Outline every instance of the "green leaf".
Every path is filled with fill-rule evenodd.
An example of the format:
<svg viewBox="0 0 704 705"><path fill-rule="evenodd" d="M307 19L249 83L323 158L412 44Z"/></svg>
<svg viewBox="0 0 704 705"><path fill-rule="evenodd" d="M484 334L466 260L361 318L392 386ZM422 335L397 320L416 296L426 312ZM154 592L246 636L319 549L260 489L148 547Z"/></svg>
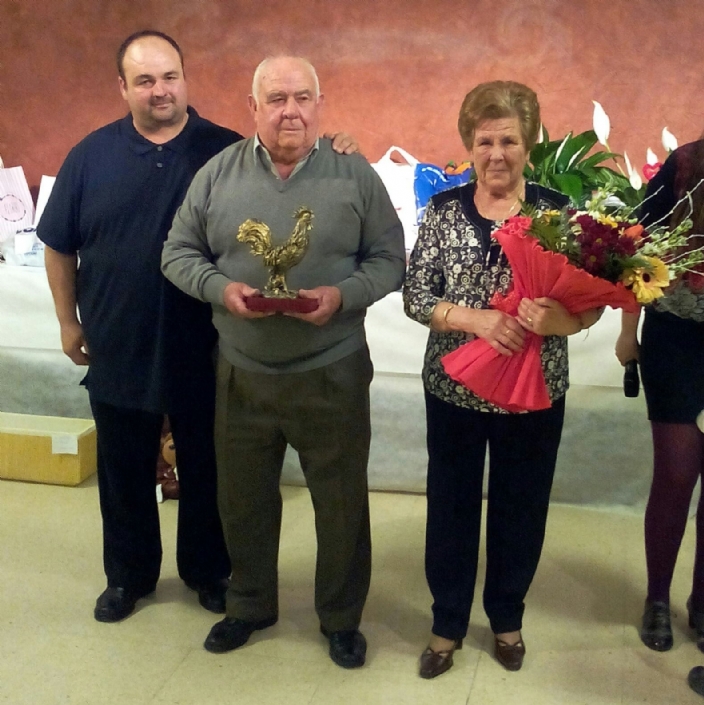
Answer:
<svg viewBox="0 0 704 705"><path fill-rule="evenodd" d="M573 174L552 174L552 180L558 190L564 194L577 201L581 198L583 191L583 184L581 179L577 176Z"/></svg>
<svg viewBox="0 0 704 705"><path fill-rule="evenodd" d="M529 157L529 161L533 164L539 164L543 162L548 151L548 143L544 142L535 145L531 151Z"/></svg>
<svg viewBox="0 0 704 705"><path fill-rule="evenodd" d="M568 135L569 139L561 151L559 157L556 161L556 171L563 172L574 163L576 155L583 155L590 151L596 143L596 136L593 131L588 131L571 137L571 133Z"/></svg>
<svg viewBox="0 0 704 705"><path fill-rule="evenodd" d="M590 154L598 142L595 132L591 129L575 135L571 132L559 140L549 140L547 129L543 126L544 142L535 145L529 156L528 163L524 171L525 178L542 185L551 187L564 193L577 202L582 202L596 190L602 188L610 191L628 205L636 207L643 197L645 187L638 191L632 188L626 176L603 163L613 159L615 167L621 155L612 152L600 150Z"/></svg>
<svg viewBox="0 0 704 705"><path fill-rule="evenodd" d="M621 155L615 153L603 151L599 151L591 155L585 159L579 164L580 168L586 168L599 165L600 163L609 159L614 159L621 156Z"/></svg>
<svg viewBox="0 0 704 705"><path fill-rule="evenodd" d="M596 182L601 186L607 187L612 190L622 191L630 187L630 181L624 176L607 167L600 166L594 168L596 175Z"/></svg>

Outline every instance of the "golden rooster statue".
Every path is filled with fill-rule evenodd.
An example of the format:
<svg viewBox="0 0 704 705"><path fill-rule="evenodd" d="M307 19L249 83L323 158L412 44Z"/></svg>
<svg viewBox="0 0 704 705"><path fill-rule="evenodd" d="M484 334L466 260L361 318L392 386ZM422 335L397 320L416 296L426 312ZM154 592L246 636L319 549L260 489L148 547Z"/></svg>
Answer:
<svg viewBox="0 0 704 705"><path fill-rule="evenodd" d="M313 212L305 207L298 207L293 215L297 222L292 233L286 242L276 247L271 245L271 232L269 227L261 221L256 219L247 219L238 229L237 240L250 246L252 253L257 256L262 256L264 264L271 269L269 279L263 291L265 296L279 298L295 298L297 294L287 288L284 275L292 267L301 261L309 243L309 233L312 227Z"/></svg>

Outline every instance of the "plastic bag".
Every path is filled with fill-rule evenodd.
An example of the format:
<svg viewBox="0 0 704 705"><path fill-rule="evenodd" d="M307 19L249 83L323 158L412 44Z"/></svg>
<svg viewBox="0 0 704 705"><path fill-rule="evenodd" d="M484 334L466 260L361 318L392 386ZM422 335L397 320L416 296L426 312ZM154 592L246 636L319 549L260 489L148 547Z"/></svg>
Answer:
<svg viewBox="0 0 704 705"><path fill-rule="evenodd" d="M432 196L448 189L468 183L472 169L467 169L458 174L450 174L444 169L433 164L425 163L416 163L414 175L414 186L416 201L416 209L417 223L421 222L428 202Z"/></svg>
<svg viewBox="0 0 704 705"><path fill-rule="evenodd" d="M44 267L44 244L36 237L36 228L26 228L17 232L3 241L0 245L0 253L7 264L17 266L27 266Z"/></svg>
<svg viewBox="0 0 704 705"><path fill-rule="evenodd" d="M406 251L410 251L413 247L417 238L417 219L416 198L414 185L415 177L415 170L418 160L400 147L392 145L380 160L372 165L379 175L396 210L404 230ZM391 160L391 154L395 152L401 156L407 163L398 163Z"/></svg>

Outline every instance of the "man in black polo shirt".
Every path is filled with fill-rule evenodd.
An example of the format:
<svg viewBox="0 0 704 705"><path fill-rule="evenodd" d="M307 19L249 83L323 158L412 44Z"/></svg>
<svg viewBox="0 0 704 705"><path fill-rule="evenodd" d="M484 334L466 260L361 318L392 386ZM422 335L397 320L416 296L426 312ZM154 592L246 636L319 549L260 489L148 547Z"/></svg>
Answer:
<svg viewBox="0 0 704 705"><path fill-rule="evenodd" d="M118 51L119 85L131 114L90 134L71 150L59 173L37 233L45 243L47 273L60 325L63 351L78 365L89 365L85 380L98 432L98 478L103 527L104 565L108 587L96 600L95 619L114 623L132 613L138 599L154 591L159 576L162 551L155 488L155 470L164 413L168 414L177 452L181 495L178 518L177 559L179 574L187 585L198 592L201 605L214 612L224 612L224 599L230 567L216 506L216 478L213 439L214 374L211 356L216 339L209 307L185 295L160 275L160 255L173 217L196 171L219 151L242 138L240 134L207 121L188 106L181 50L173 39L158 32L146 31L128 37Z"/></svg>

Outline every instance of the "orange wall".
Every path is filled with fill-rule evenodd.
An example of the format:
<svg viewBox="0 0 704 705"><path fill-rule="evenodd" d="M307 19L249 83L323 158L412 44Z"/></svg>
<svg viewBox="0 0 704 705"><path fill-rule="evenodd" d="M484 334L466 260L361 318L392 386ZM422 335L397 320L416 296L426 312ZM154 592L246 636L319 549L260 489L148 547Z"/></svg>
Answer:
<svg viewBox="0 0 704 705"><path fill-rule="evenodd" d="M70 147L90 131L126 112L118 91L114 55L122 39L135 30L151 26L173 35L184 48L191 103L206 117L250 135L253 129L245 102L254 67L265 55L284 51L306 55L317 66L327 101L324 126L353 132L369 159L376 160L392 144L400 145L423 160L442 164L465 157L455 126L458 108L465 93L479 81L503 78L526 82L539 93L544 119L552 137L591 127L592 98L602 103L612 120L611 148L628 152L636 166L644 164L647 145L663 156L659 133L665 125L683 142L698 138L704 128L704 6L699 0L332 0L0 0L0 153L7 166L23 165L31 186L37 185L42 173L55 174Z"/></svg>

